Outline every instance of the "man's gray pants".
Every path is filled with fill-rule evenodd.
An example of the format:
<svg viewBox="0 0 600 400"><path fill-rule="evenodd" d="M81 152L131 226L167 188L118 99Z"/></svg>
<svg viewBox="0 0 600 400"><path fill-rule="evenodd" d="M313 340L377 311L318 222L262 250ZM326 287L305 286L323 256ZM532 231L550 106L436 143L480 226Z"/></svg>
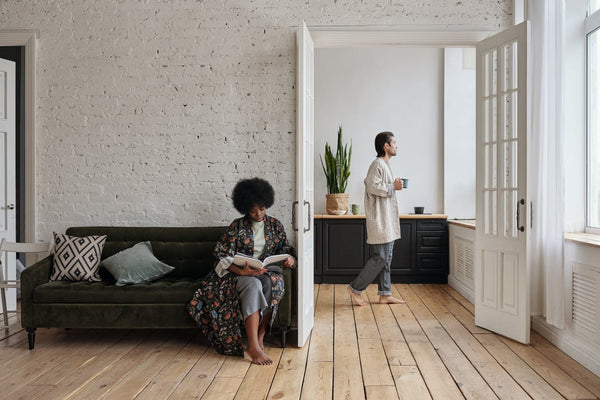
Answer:
<svg viewBox="0 0 600 400"><path fill-rule="evenodd" d="M391 264L393 253L394 241L386 243L378 244L369 244L372 256L367 262L359 274L349 285L350 289L355 293L359 294L378 277L378 295L388 296L391 295Z"/></svg>

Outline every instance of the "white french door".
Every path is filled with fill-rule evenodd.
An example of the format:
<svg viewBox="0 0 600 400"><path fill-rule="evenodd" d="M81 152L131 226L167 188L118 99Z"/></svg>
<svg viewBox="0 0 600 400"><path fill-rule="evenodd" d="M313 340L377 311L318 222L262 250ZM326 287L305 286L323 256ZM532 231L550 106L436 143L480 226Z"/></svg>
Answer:
<svg viewBox="0 0 600 400"><path fill-rule="evenodd" d="M298 346L301 347L306 343L314 324L314 236L312 208L314 203L314 95L314 44L304 20L297 34L297 156L296 175L297 201L295 205L297 209L296 217L297 235L298 265L297 273L298 277Z"/></svg>
<svg viewBox="0 0 600 400"><path fill-rule="evenodd" d="M0 179L0 239L5 237L7 241L14 242L16 237L16 212L15 208L16 196L15 178L16 174L15 156L16 146L15 142L16 128L16 79L15 62L0 58ZM14 253L9 253L5 260L1 258L3 273L6 279L14 280L16 276L16 259ZM8 289L7 294L7 308L11 311L16 310L16 289Z"/></svg>
<svg viewBox="0 0 600 400"><path fill-rule="evenodd" d="M477 46L477 147L476 154L477 176L476 215L477 221L474 277L475 283L475 321L477 325L524 343L529 343L530 331L530 276L528 254L528 233L529 229L527 179L528 100L527 79L529 25L527 21L480 42Z"/></svg>

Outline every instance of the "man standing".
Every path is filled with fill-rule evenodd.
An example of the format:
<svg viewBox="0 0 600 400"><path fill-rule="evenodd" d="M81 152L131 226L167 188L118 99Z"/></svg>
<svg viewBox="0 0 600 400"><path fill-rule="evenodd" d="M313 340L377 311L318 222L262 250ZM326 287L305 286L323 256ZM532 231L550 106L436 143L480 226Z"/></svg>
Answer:
<svg viewBox="0 0 600 400"><path fill-rule="evenodd" d="M391 265L394 241L401 237L396 191L403 189L403 181L399 178L394 179L389 163L390 158L397 155L396 141L392 132L380 132L375 139L375 146L377 157L370 166L364 182L365 188L364 204L366 217L367 239L372 255L357 277L348 285L347 290L356 303L361 306L367 305L361 294L364 289L377 278L378 286L379 304L401 304L405 302L391 296Z"/></svg>

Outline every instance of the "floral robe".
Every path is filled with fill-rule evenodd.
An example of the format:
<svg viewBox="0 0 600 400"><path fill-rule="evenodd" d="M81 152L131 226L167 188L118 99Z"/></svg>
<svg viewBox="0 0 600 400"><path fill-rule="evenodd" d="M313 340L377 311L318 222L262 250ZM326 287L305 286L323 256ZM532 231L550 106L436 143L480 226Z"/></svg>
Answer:
<svg viewBox="0 0 600 400"><path fill-rule="evenodd" d="M190 314L210 343L221 354L243 356L240 302L237 287L237 274L229 273L220 278L214 271L208 275L194 295L187 307ZM221 258L241 253L249 256L253 256L254 243L251 219L247 216L234 220L215 247L214 252L217 264ZM288 242L283 226L276 218L265 216L265 246L260 260L272 255L287 253L295 257L295 250ZM271 306L273 310L270 323L274 320L279 302L284 294L284 283L282 275L274 272L266 272L270 277L272 286Z"/></svg>

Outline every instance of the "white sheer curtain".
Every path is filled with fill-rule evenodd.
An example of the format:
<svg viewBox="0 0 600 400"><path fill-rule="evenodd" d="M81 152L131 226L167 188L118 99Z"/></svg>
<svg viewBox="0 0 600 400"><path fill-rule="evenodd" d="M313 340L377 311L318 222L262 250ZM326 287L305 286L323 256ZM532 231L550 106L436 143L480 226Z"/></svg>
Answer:
<svg viewBox="0 0 600 400"><path fill-rule="evenodd" d="M531 140L529 144L531 150L529 184L533 205L533 227L531 233L531 251L532 271L540 271L544 278L543 293L543 306L547 323L562 329L565 324L565 284L564 261L564 164L563 149L564 127L564 85L563 38L564 0L528 0L527 5L527 15L531 23L532 36L530 46L532 54L532 97ZM539 284L532 279L532 285Z"/></svg>

